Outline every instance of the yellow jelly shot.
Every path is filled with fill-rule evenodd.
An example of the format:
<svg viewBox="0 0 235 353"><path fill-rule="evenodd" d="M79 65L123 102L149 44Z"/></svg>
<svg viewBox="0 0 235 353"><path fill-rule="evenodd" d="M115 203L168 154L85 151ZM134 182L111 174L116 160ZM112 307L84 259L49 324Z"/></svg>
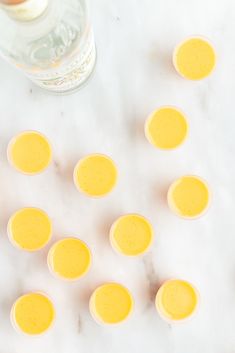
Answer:
<svg viewBox="0 0 235 353"><path fill-rule="evenodd" d="M145 126L145 133L146 137L151 144L156 147L162 149L168 150L176 148L182 144L186 138L188 133L188 124L186 119L183 113L179 110L173 107L166 106L160 108L153 112L147 120Z"/></svg>
<svg viewBox="0 0 235 353"><path fill-rule="evenodd" d="M161 286L157 293L155 302L158 313L159 312L160 316L169 321L179 321L184 320L190 317L195 311L197 307L199 299L198 298L198 294L195 288L189 283L185 281L177 279L166 281L162 286Z"/></svg>
<svg viewBox="0 0 235 353"><path fill-rule="evenodd" d="M52 156L52 152L51 147L48 141L41 133L34 131L26 131L14 137L10 142L8 148L8 158L11 163L17 170L21 172L29 175L33 175L41 172L47 168L51 161Z"/></svg>
<svg viewBox="0 0 235 353"><path fill-rule="evenodd" d="M187 218L196 218L200 216L205 213L209 206L210 198L210 193L209 188L205 181L200 178L196 176L183 176L174 182L170 187L168 193L168 204L171 210L178 215Z"/></svg>
<svg viewBox="0 0 235 353"><path fill-rule="evenodd" d="M132 214L128 215L125 215L116 220L112 226L110 232L110 238L111 244L115 250L124 255L131 256L135 256L140 255L147 251L151 244L153 239L153 230L151 225L148 220L141 216L136 214Z"/></svg>
<svg viewBox="0 0 235 353"><path fill-rule="evenodd" d="M90 267L91 263L91 254L89 249L85 243L80 240L76 238L64 238L53 245L48 254L48 264L49 268L53 274L62 279L69 280L76 280L80 278L85 275L88 271Z"/></svg>
<svg viewBox="0 0 235 353"><path fill-rule="evenodd" d="M214 68L216 64L216 55L213 46L206 40L200 37L191 37L180 44L176 48L174 52L173 58L173 62L175 67L179 74L185 78L192 80L200 80L210 75Z"/></svg>
<svg viewBox="0 0 235 353"><path fill-rule="evenodd" d="M54 307L52 303L48 297L40 293L36 292L37 293L30 293L22 296L17 299L12 308L11 314L12 322L15 328L26 334L31 335L39 335L45 332L49 329L53 322L55 317L55 311Z"/></svg>
<svg viewBox="0 0 235 353"><path fill-rule="evenodd" d="M107 283L97 288L93 293L90 299L90 311L92 316L98 323L111 325L120 323L124 321L128 318L132 311L133 307L133 300L132 296L128 290L123 286L117 283Z"/></svg>
<svg viewBox="0 0 235 353"><path fill-rule="evenodd" d="M115 165L113 161L108 157L104 155L98 154L93 154L87 156L79 161L75 168L74 173L74 182L78 189L84 193L89 196L96 197L100 197L105 195L109 193L114 187L116 183L117 179L117 170Z"/></svg>
<svg viewBox="0 0 235 353"><path fill-rule="evenodd" d="M28 251L36 251L40 249L46 245L50 239L52 234L52 226L51 221L48 216L45 212L39 209L35 208L25 208L17 211L10 219L8 223L8 233L10 241L15 245L21 249Z"/></svg>

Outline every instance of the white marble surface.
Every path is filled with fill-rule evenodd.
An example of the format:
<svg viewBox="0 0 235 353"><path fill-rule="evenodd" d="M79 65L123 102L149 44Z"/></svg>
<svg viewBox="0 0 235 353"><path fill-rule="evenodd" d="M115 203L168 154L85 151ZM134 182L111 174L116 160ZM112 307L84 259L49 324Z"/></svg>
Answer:
<svg viewBox="0 0 235 353"><path fill-rule="evenodd" d="M95 75L85 88L73 95L60 97L48 95L36 87L7 64L0 62L0 288L0 353L143 353L235 353L234 323L235 319L235 218L234 214L235 172L234 162L235 144L234 94L235 90L235 4L233 0L216 1L212 0L125 0L93 0L93 20L98 50L98 62ZM55 240L66 235L77 235L89 244L93 252L93 267L87 277L73 284L67 284L53 278L49 273L45 261L48 248L35 254L21 253L9 243L6 233L7 220L13 211L24 206L38 206L46 210L53 219ZM54 164L41 176L29 177L20 175L9 166L6 159L7 142L16 133L25 129L37 129L47 135L54 147ZM57 320L52 330L40 338L30 338L19 335L10 327L9 314L12 303L22 293L38 289L46 292L54 299L57 311ZM201 294L201 306L197 316L186 324L171 326L162 321L155 310L153 300L159 282L170 277L180 277L195 283ZM72 182L72 169L79 157L90 152L102 152L111 156L118 164L120 176L117 188L110 196L97 200L88 199L77 192ZM189 82L178 77L171 65L171 54L174 46L185 36L202 33L214 42L218 55L217 69L209 79L201 82ZM171 181L186 173L196 173L207 179L213 190L213 204L207 215L196 221L185 221L171 214L166 205L166 191ZM149 218L155 227L155 240L151 251L140 259L127 259L119 256L112 251L108 241L108 230L114 218L126 212L138 212ZM190 123L190 137L179 150L171 152L158 151L149 145L143 136L143 124L147 115L155 108L164 104L173 104L185 111ZM88 297L98 284L109 280L121 282L131 290L135 299L135 311L129 322L115 328L99 327L91 318L88 311Z"/></svg>

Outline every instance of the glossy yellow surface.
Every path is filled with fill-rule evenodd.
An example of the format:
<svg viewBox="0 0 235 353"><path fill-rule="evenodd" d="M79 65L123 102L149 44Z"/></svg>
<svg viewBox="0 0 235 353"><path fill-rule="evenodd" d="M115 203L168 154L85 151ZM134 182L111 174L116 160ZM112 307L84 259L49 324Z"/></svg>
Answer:
<svg viewBox="0 0 235 353"><path fill-rule="evenodd" d="M198 296L196 291L194 287L189 283L185 281L176 279L165 282L160 288L157 293L156 298L156 305L157 309L161 315L167 319L175 321L183 320L191 316L195 312L198 302Z"/></svg>
<svg viewBox="0 0 235 353"><path fill-rule="evenodd" d="M41 134L37 132L31 131L27 131L20 134L13 138L9 145L8 149L8 153L9 159L14 167L20 172L33 175L42 172L48 166L51 161L52 153L50 145L46 138Z"/></svg>
<svg viewBox="0 0 235 353"><path fill-rule="evenodd" d="M169 206L174 212L180 216L188 218L194 218L199 216L205 212L209 205L210 198L210 194L209 189L207 185L201 178L194 176L183 176L172 184L168 192L168 202Z"/></svg>
<svg viewBox="0 0 235 353"><path fill-rule="evenodd" d="M12 311L12 318L14 325L24 333L31 335L38 335L43 333L48 330L52 323L55 317L55 311L52 303L49 298L40 293L30 293L19 297L13 306Z"/></svg>
<svg viewBox="0 0 235 353"><path fill-rule="evenodd" d="M98 197L103 196L110 192L114 187L116 183L117 179L117 170L113 161L108 157L103 155L97 154L93 154L87 156L79 161L74 171L74 181L79 190L90 196Z"/></svg>
<svg viewBox="0 0 235 353"><path fill-rule="evenodd" d="M148 249L152 242L153 236L153 230L151 225L144 217L135 214L131 214L120 217L113 225L110 232L110 239L111 243L116 250L122 254L129 256L135 256L139 255L143 253Z"/></svg>
<svg viewBox="0 0 235 353"><path fill-rule="evenodd" d="M184 77L191 80L199 80L204 78L208 76L213 70L215 66L216 62L216 55L214 49L210 43L206 40L202 38L198 37L193 37L188 39L179 45L175 50L173 59L176 70Z"/></svg>
<svg viewBox="0 0 235 353"><path fill-rule="evenodd" d="M161 149L173 149L177 147L182 144L186 137L188 132L188 124L185 117L182 112L175 108L165 106L167 107L162 107L151 114L151 115L147 120L145 126L145 133L147 138L152 145Z"/></svg>
<svg viewBox="0 0 235 353"><path fill-rule="evenodd" d="M117 283L107 283L97 288L92 295L90 301L90 307L91 313L96 320L101 323L106 324L117 324L125 320L130 314L133 308L133 300L131 295L127 289L121 285Z"/></svg>
<svg viewBox="0 0 235 353"><path fill-rule="evenodd" d="M63 279L71 280L75 280L81 277L86 274L90 267L91 263L91 254L89 249L85 243L80 240L76 238L64 238L53 245L49 252L48 257L48 264L51 270L59 277Z"/></svg>
<svg viewBox="0 0 235 353"><path fill-rule="evenodd" d="M45 212L39 209L35 208L25 208L16 212L10 219L8 225L8 231L9 237L13 244L19 247L24 250L31 251L35 251L40 249L47 244L51 237L52 233L52 227L51 222L49 218Z"/></svg>

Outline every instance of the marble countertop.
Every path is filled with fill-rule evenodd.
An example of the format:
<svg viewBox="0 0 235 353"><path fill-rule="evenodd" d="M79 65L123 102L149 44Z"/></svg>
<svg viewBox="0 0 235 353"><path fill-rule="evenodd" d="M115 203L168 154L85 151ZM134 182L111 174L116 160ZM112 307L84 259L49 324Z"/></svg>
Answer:
<svg viewBox="0 0 235 353"><path fill-rule="evenodd" d="M0 353L7 353L171 353L235 353L234 323L235 319L235 218L234 214L235 178L234 156L235 144L234 94L235 90L235 1L193 0L138 1L93 0L93 21L98 53L96 72L88 85L74 95L66 96L52 96L36 87L21 74L4 62L0 62L0 281ZM25 206L42 207L52 217L54 228L54 240L67 235L77 235L89 244L93 252L93 268L85 278L75 283L65 283L51 276L45 262L48 247L35 254L20 252L9 243L6 232L7 219L15 210ZM18 174L7 164L6 153L7 142L15 133L27 129L36 129L46 134L54 146L54 163L46 172L38 176L29 177ZM57 319L53 329L44 336L37 338L24 337L16 333L11 326L9 316L11 305L18 296L30 290L46 291L56 303ZM110 196L97 200L86 198L75 189L72 180L72 171L77 159L89 152L101 152L109 155L117 162L120 176L118 186ZM197 285L201 295L200 311L190 322L174 326L166 323L157 315L153 300L160 282L171 277L181 277ZM178 218L169 211L166 204L166 189L175 178L187 173L202 175L209 183L213 191L213 203L207 215L197 221L188 221ZM171 54L175 45L187 36L200 33L211 39L218 53L218 67L210 78L200 82L189 82L179 77L171 66ZM94 288L104 281L120 281L131 290L135 299L135 310L131 319L125 324L113 328L97 326L88 313L88 299ZM187 114L190 125L190 135L183 147L171 152L155 150L144 138L143 127L146 116L156 107L167 104L176 105ZM155 228L155 239L151 250L141 258L131 259L119 256L111 248L108 241L109 227L117 216L129 212L138 212L149 218Z"/></svg>

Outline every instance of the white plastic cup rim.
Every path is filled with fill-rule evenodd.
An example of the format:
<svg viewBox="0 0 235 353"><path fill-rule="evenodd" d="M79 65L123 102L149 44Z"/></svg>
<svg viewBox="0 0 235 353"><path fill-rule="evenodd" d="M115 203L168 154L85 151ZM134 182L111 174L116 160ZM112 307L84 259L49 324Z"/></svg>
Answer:
<svg viewBox="0 0 235 353"><path fill-rule="evenodd" d="M212 193L211 189L206 180L201 177L200 176L187 174L180 177L173 181L169 187L167 194L167 201L169 209L177 216L180 218L188 220L195 220L205 215L210 207L211 205L212 197ZM198 214L194 216L186 216L182 215L176 211L176 209L172 204L170 195L176 183L182 178L184 178L185 177L191 177L195 178L199 180L204 184L205 184L208 190L209 197L208 202L205 208Z"/></svg>
<svg viewBox="0 0 235 353"><path fill-rule="evenodd" d="M178 43L175 47L173 51L172 60L173 65L176 71L180 77L186 79L190 81L199 81L203 80L207 78L214 72L216 67L217 55L215 51L215 47L211 40L201 35L193 35L186 37L186 38ZM208 43L213 49L215 56L215 62L214 66L207 76L197 79L192 79L185 76L179 71L176 60L177 53L180 47L185 43L191 39L200 39Z"/></svg>
<svg viewBox="0 0 235 353"><path fill-rule="evenodd" d="M8 221L7 228L7 232L8 238L12 245L16 248L22 251L27 252L33 253L39 251L45 247L48 244L52 237L53 232L52 227L52 222L50 218L47 213L43 210L39 208L35 207L25 207L20 209L19 209L11 215L11 216ZM36 249L25 249L20 246L13 238L12 233L10 229L10 224L12 220L17 213L27 209L32 209L37 210L45 214L49 220L51 225L51 230L50 235L46 243L43 244L43 245Z"/></svg>
<svg viewBox="0 0 235 353"><path fill-rule="evenodd" d="M188 119L185 113L181 109L176 106L172 105L162 105L164 106L160 106L151 112L148 116L145 122L144 128L145 136L149 143L155 148L165 151L172 151L177 149L182 146L187 139L189 134L189 124ZM148 127L149 123L153 117L159 110L163 109L167 109L168 108L174 110L180 113L184 118L186 122L187 126L187 130L185 135L181 142L176 146L172 148L168 148L160 147L154 144L150 135L148 131Z"/></svg>
<svg viewBox="0 0 235 353"><path fill-rule="evenodd" d="M159 315L163 320L169 324L181 324L186 322L190 320L197 315L200 305L201 299L200 294L197 288L190 282L180 278L172 278L163 282L159 288L156 294L155 299L155 307ZM195 307L192 313L188 316L186 318L177 320L171 319L163 313L161 309L158 304L158 298L161 288L166 284L174 280L181 281L183 281L190 285L193 289L196 294L197 300L196 306Z"/></svg>
<svg viewBox="0 0 235 353"><path fill-rule="evenodd" d="M30 291L18 297L14 302L11 308L10 315L10 320L12 325L16 332L22 335L29 337L38 337L42 336L46 334L53 328L56 318L56 312L54 303L50 297L42 291ZM26 296L24 295L29 295L32 294L38 294L42 295L48 299L52 305L54 313L54 316L52 321L48 328L43 332L38 334L30 334L21 330L21 329L16 322L14 312L17 301L22 297Z"/></svg>
<svg viewBox="0 0 235 353"><path fill-rule="evenodd" d="M141 215L136 213L130 214L132 213L127 213L129 214L125 214L117 218L113 223L110 229L109 236L110 243L112 248L118 255L122 255L122 256L131 258L140 257L150 250L154 240L154 232L152 224L150 223L148 219ZM114 239L114 234L115 228L118 222L125 216L135 216L139 217L143 219L147 222L150 227L151 231L151 240L146 248L141 252L135 255L127 254L126 254L120 250L119 249Z"/></svg>
<svg viewBox="0 0 235 353"><path fill-rule="evenodd" d="M89 310L92 317L97 324L104 327L114 327L126 322L129 321L129 320L133 314L135 303L134 304L134 299L131 293L126 287L119 283L110 281L112 282L107 282L97 287L96 288L91 295L89 301ZM108 285L109 284L121 285L128 293L132 301L132 305L131 309L126 317L122 320L116 323L107 323L102 320L95 312L93 308L92 301L93 301L96 294L96 291L104 285Z"/></svg>
<svg viewBox="0 0 235 353"><path fill-rule="evenodd" d="M91 269L92 263L92 253L89 247L85 242L78 238L70 236L71 237L65 237L57 241L53 244L49 250L47 257L47 264L49 271L53 277L57 279L62 280L65 282L75 282L81 279L86 276L86 275L89 271ZM79 240L87 249L89 253L90 257L90 261L88 266L86 270L79 276L75 278L66 278L54 271L51 265L51 257L55 246L62 241L66 240L67 239L72 239Z"/></svg>
<svg viewBox="0 0 235 353"><path fill-rule="evenodd" d="M118 170L116 164L113 160L113 159L106 155L101 153L91 153L93 154L89 154L81 158L76 164L74 168L73 174L73 178L74 184L78 191L89 198L98 199L102 198L106 196L112 192L116 186L118 177ZM102 157L103 157L108 160L112 163L116 170L116 178L114 184L111 189L107 192L101 195L92 195L82 189L78 183L77 180L76 174L78 169L83 161L90 157L97 157L95 156Z"/></svg>
<svg viewBox="0 0 235 353"><path fill-rule="evenodd" d="M38 131L34 130L26 130L17 134L11 138L8 144L7 149L7 158L8 162L15 170L24 175L31 176L32 176L38 175L44 172L52 163L53 157L53 148L51 143L46 136L42 133ZM37 172L26 172L17 167L12 160L11 155L11 147L17 139L19 137L28 133L33 133L37 134L43 138L44 138L50 148L50 159L48 163L44 168Z"/></svg>

